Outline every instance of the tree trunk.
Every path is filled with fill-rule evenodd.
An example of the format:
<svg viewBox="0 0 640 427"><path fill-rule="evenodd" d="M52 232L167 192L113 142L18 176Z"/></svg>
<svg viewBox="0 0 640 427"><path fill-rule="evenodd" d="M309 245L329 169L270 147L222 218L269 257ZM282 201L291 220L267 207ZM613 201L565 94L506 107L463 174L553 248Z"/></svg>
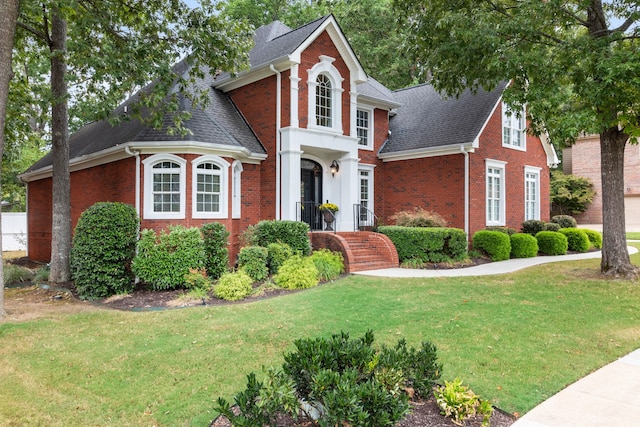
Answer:
<svg viewBox="0 0 640 427"><path fill-rule="evenodd" d="M53 98L52 113L53 190L51 267L49 280L54 283L63 283L70 281L70 269L69 262L71 243L70 175L69 168L68 98L66 76L67 69L66 58L67 24L58 9L53 9L51 24L51 38L50 42L51 58L51 86Z"/></svg>
<svg viewBox="0 0 640 427"><path fill-rule="evenodd" d="M0 0L0 159L2 158L4 150L5 136L4 132L9 89L9 84L12 77L12 55L19 5L19 0ZM3 272L2 243L0 238L0 320L5 316L4 305L4 287ZM0 176L2 173L0 161ZM0 216L0 230L2 221Z"/></svg>
<svg viewBox="0 0 640 427"><path fill-rule="evenodd" d="M627 248L626 239L624 196L624 152L628 135L613 127L600 134L602 195L603 211L603 243L601 265L601 271L608 275L631 277L637 276L638 271L636 267L631 264Z"/></svg>

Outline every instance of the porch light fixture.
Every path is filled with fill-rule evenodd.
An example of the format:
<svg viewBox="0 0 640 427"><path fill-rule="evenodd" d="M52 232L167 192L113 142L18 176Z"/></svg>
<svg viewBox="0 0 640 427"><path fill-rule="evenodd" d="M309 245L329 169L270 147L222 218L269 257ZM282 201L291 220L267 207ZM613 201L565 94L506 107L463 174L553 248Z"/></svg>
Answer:
<svg viewBox="0 0 640 427"><path fill-rule="evenodd" d="M337 161L335 160L333 160L330 166L330 170L333 177L339 170L339 165Z"/></svg>

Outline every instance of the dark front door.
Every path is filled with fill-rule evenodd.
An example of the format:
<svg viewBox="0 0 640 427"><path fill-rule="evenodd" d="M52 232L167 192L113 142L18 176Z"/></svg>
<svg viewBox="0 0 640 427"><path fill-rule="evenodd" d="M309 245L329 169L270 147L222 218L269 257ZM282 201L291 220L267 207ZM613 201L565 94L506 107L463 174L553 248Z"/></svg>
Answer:
<svg viewBox="0 0 640 427"><path fill-rule="evenodd" d="M322 223L320 213L317 207L322 203L322 168L318 163L304 158L301 162L301 209L300 216L302 221L308 223L312 230L322 230Z"/></svg>

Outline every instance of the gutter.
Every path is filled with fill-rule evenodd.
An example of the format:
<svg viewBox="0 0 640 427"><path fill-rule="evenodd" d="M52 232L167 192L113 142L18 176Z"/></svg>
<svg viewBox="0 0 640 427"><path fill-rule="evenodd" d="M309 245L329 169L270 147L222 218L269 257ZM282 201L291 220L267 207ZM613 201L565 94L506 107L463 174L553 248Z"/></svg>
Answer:
<svg viewBox="0 0 640 427"><path fill-rule="evenodd" d="M140 151L136 150L137 151L132 151L130 145L125 145L125 151L128 155L136 157L135 178L135 209L139 217L140 215L140 197L141 193L140 182L140 174L141 166Z"/></svg>
<svg viewBox="0 0 640 427"><path fill-rule="evenodd" d="M469 203L469 153L465 147L461 145L460 148L461 153L464 155L464 228L468 246L469 240L469 212L470 208Z"/></svg>

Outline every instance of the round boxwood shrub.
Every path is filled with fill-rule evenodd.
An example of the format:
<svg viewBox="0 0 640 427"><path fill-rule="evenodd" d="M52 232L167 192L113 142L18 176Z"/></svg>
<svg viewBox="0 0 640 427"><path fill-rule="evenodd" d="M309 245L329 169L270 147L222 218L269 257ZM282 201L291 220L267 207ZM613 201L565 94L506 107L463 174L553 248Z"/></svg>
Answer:
<svg viewBox="0 0 640 427"><path fill-rule="evenodd" d="M319 283L318 271L312 259L308 257L303 257L299 255L294 255L282 264L277 275L274 278L275 283L282 288L291 289L302 289L314 287Z"/></svg>
<svg viewBox="0 0 640 427"><path fill-rule="evenodd" d="M577 227L577 223L575 219L571 216L569 215L556 215L551 218L551 222L559 224L561 228L575 228Z"/></svg>
<svg viewBox="0 0 640 427"><path fill-rule="evenodd" d="M588 237L584 230L576 228L563 228L559 231L566 236L568 241L568 250L579 252L587 252L590 248L591 245Z"/></svg>
<svg viewBox="0 0 640 427"><path fill-rule="evenodd" d="M93 205L81 214L75 229L70 257L71 274L80 297L86 299L96 299L132 291L134 286L131 264L135 255L137 235L139 226L139 218L133 206L117 202L101 202Z"/></svg>
<svg viewBox="0 0 640 427"><path fill-rule="evenodd" d="M547 255L565 255L568 249L568 241L566 236L560 232L548 231L542 231L537 233L535 237L538 242L539 251Z"/></svg>
<svg viewBox="0 0 640 427"><path fill-rule="evenodd" d="M230 301L235 301L243 299L251 294L253 281L250 276L243 271L236 271L238 272L227 273L223 274L214 287L214 295L218 298Z"/></svg>
<svg viewBox="0 0 640 427"><path fill-rule="evenodd" d="M511 258L526 258L533 257L537 256L539 250L538 245L537 239L533 236L529 234L523 233L517 233L510 236L511 250Z"/></svg>
<svg viewBox="0 0 640 427"><path fill-rule="evenodd" d="M535 236L538 232L545 230L546 222L539 220L525 220L521 225L521 232L524 233L530 234Z"/></svg>
<svg viewBox="0 0 640 427"><path fill-rule="evenodd" d="M602 248L602 234L599 232L594 230L586 229L582 229L587 235L589 239L590 243L592 247L598 249Z"/></svg>
<svg viewBox="0 0 640 427"><path fill-rule="evenodd" d="M473 235L472 242L473 248L483 252L489 256L492 261L500 261L509 259L511 250L510 238L508 234L497 231L482 230L477 232Z"/></svg>
<svg viewBox="0 0 640 427"><path fill-rule="evenodd" d="M558 231L562 228L559 223L549 222L545 224L544 231Z"/></svg>

